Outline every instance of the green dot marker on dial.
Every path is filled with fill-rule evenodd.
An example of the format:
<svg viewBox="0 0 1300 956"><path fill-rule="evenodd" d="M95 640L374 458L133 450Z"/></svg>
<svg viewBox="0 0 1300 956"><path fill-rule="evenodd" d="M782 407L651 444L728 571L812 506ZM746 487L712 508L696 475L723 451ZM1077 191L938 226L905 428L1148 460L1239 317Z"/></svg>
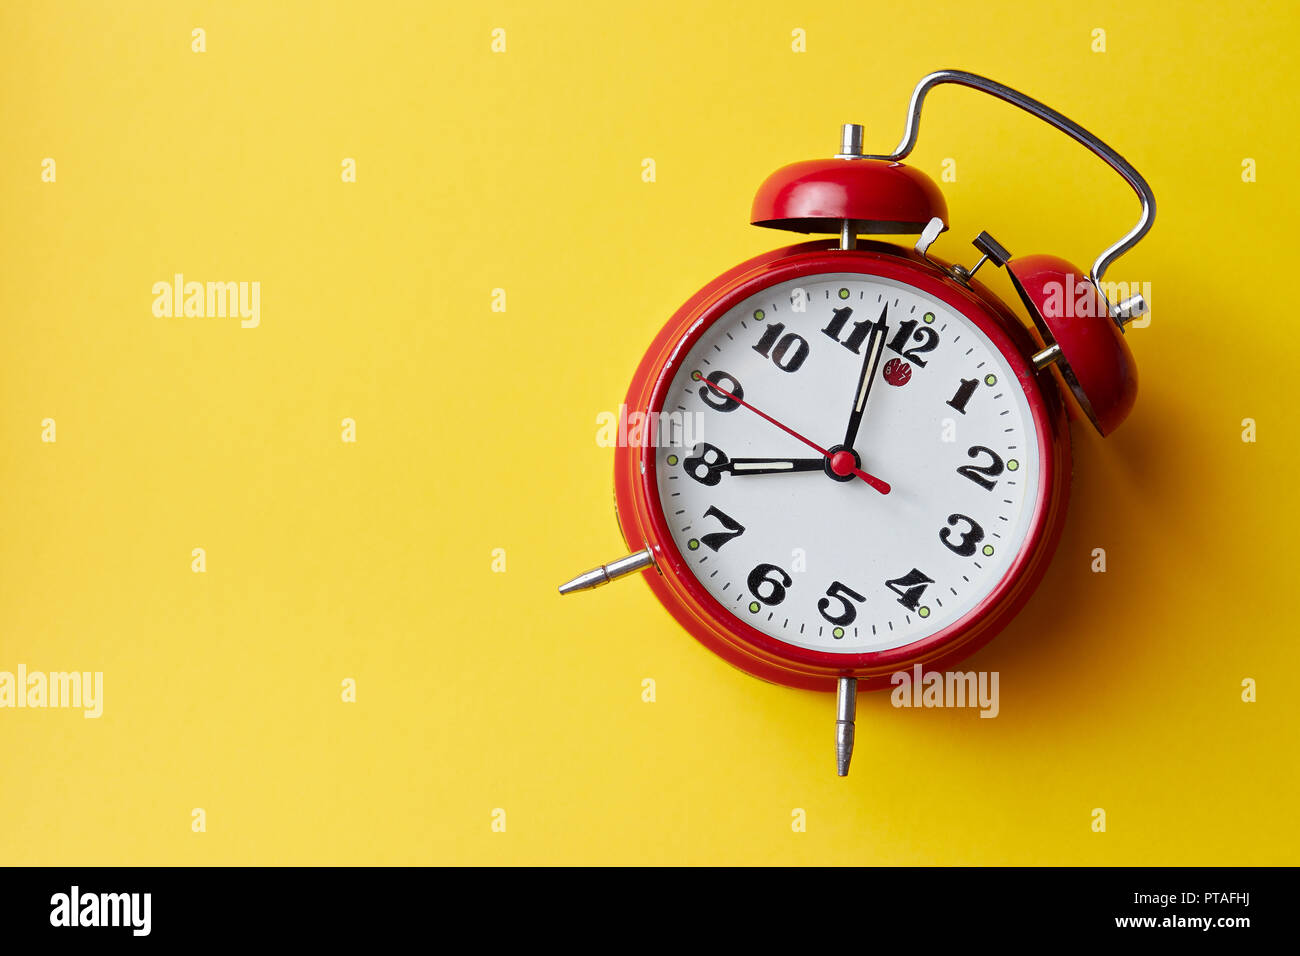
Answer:
<svg viewBox="0 0 1300 956"><path fill-rule="evenodd" d="M846 288L840 288L838 291L838 295L841 300L849 298L849 290Z"/></svg>
<svg viewBox="0 0 1300 956"><path fill-rule="evenodd" d="M670 466L674 466L678 464L679 460L678 456L674 454L670 454L667 458L667 462Z"/></svg>
<svg viewBox="0 0 1300 956"><path fill-rule="evenodd" d="M754 601L749 604L749 609L751 613L757 613L760 609L760 604L756 601Z"/></svg>
<svg viewBox="0 0 1300 956"><path fill-rule="evenodd" d="M834 627L832 634L835 639L842 639L844 636L844 629L841 627Z"/></svg>
<svg viewBox="0 0 1300 956"><path fill-rule="evenodd" d="M996 375L992 374L987 374L984 380L987 385L992 386L997 383L997 379Z"/></svg>
<svg viewBox="0 0 1300 956"><path fill-rule="evenodd" d="M688 541L687 546L689 550L694 551L698 549L700 545L699 540L693 538Z"/></svg>
<svg viewBox="0 0 1300 956"><path fill-rule="evenodd" d="M1010 459L1007 463L1007 468L1012 471L1016 471L1019 467L1019 462L1015 459Z"/></svg>
<svg viewBox="0 0 1300 956"><path fill-rule="evenodd" d="M754 310L753 317L756 321L763 321L765 318L765 313L763 309Z"/></svg>
<svg viewBox="0 0 1300 956"><path fill-rule="evenodd" d="M702 373L697 370L693 370L691 374L691 378L696 381L699 381L703 378Z"/></svg>
<svg viewBox="0 0 1300 956"><path fill-rule="evenodd" d="M992 556L994 553L994 548L990 545L985 545L982 550L985 556Z"/></svg>
<svg viewBox="0 0 1300 956"><path fill-rule="evenodd" d="M927 618L930 614L930 610L928 606L921 606L918 611L919 616L923 618Z"/></svg>
<svg viewBox="0 0 1300 956"><path fill-rule="evenodd" d="M935 314L931 312L928 312L923 315L923 321L928 324L934 323L935 319Z"/></svg>

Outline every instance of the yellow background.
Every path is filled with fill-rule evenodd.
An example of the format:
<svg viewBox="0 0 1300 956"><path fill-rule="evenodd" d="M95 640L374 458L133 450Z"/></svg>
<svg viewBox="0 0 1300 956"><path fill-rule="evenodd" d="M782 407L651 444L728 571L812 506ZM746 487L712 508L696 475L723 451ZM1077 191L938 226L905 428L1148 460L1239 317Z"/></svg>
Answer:
<svg viewBox="0 0 1300 956"><path fill-rule="evenodd" d="M1289 5L1160 4L858 3L613 4L5 3L0 14L2 340L0 378L0 670L103 670L106 708L97 722L72 711L0 710L0 862L15 864L439 863L1296 863L1295 393L1299 335L1290 304L1297 204L1294 93L1300 25ZM833 776L832 698L768 685L734 670L689 639L637 580L560 600L558 581L624 552L612 510L612 450L595 444L596 414L617 408L639 356L674 308L720 271L786 238L746 224L753 189L780 164L834 153L840 122L863 122L872 152L893 147L916 79L949 66L986 74L1044 100L1110 141L1151 180L1161 210L1152 234L1109 278L1152 282L1152 324L1130 334L1143 382L1133 418L1107 441L1076 425L1074 501L1056 560L1028 609L969 664L1001 673L1001 715L891 709L887 695L863 695L852 776ZM943 185L954 221L936 251L969 264L969 238L985 227L1016 254L1051 251L1085 265L1136 218L1133 194L1095 158L1011 106L948 87L932 95L913 163L936 178L953 157L958 180ZM178 271L195 280L261 281L261 322L152 316L152 285ZM357 680L357 703L340 702L340 681ZM343 418L357 420L357 444L340 441ZM1107 810L1107 833L1091 832L1092 808ZM358 182L341 182L343 158L357 159ZM1108 572L1091 573L1092 549L1106 549ZM1258 420L1258 443L1240 440L1245 417ZM190 571L194 547L207 549L207 573ZM1258 703L1240 701L1245 677L1258 681ZM57 183L40 181L43 158L57 160ZM642 678L657 681L657 703L641 702ZM807 810L807 833L791 832L792 809ZM508 312L491 312L492 289L506 289ZM57 443L40 441L44 418L57 420ZM192 28L206 29L206 53L191 52ZM807 30L807 53L791 52L793 29ZM491 832L492 809L506 809L507 832ZM1242 182L1244 157L1257 160L1258 182ZM207 832L191 832L194 807L207 811ZM506 549L507 572L492 572L492 549ZM490 51L495 27L506 29L507 52ZM641 181L643 158L657 161L657 182Z"/></svg>

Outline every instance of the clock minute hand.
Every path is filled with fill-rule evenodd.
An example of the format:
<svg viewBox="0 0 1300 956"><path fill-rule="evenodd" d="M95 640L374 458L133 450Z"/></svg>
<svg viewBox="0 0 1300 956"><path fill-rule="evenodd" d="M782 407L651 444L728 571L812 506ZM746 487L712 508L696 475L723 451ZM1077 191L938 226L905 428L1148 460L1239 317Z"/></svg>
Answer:
<svg viewBox="0 0 1300 956"><path fill-rule="evenodd" d="M828 460L831 456L828 451L760 410L744 400L739 398L710 380L700 377L698 380L727 398L748 409L767 421L816 451ZM860 478L876 490L883 494L890 494L891 487L888 483L856 467L850 467L839 473L846 474L851 473ZM841 453L846 457L850 457L847 452L837 453L837 460Z"/></svg>
<svg viewBox="0 0 1300 956"><path fill-rule="evenodd" d="M888 331L888 326L885 321L888 308L887 304L873 327L866 344L866 350L855 394L855 400L849 420L843 445L847 448L853 448L855 443L870 392L876 378L880 362L883 356L884 344Z"/></svg>
<svg viewBox="0 0 1300 956"><path fill-rule="evenodd" d="M823 471L825 462L825 458L732 458L728 464L732 475L764 475L803 472Z"/></svg>

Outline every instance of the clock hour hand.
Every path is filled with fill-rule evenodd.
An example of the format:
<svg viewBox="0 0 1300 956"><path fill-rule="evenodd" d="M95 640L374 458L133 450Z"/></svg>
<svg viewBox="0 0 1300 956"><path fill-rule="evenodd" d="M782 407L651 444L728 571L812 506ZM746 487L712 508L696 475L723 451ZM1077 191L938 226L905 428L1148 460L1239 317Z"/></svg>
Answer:
<svg viewBox="0 0 1300 956"><path fill-rule="evenodd" d="M821 472L825 465L825 458L799 458L791 459L769 458L732 458L728 466L733 475L764 475L803 472Z"/></svg>
<svg viewBox="0 0 1300 956"><path fill-rule="evenodd" d="M859 379L854 393L855 397L843 444L845 448L854 448L855 443L870 392L876 378L878 369L883 355L885 339L888 332L886 321L888 306L886 305L877 321L872 328L866 343L864 358Z"/></svg>

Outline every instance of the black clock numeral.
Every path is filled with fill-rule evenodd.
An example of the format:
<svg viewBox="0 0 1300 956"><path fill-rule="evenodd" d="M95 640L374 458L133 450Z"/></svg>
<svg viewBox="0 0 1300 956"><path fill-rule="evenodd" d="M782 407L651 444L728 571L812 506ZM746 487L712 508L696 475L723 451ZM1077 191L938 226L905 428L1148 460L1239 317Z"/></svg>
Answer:
<svg viewBox="0 0 1300 956"><path fill-rule="evenodd" d="M785 599L788 589L793 585L793 580L789 574L777 565L769 564L759 564L748 574L747 583L750 593L759 601L768 606L778 606Z"/></svg>
<svg viewBox="0 0 1300 956"><path fill-rule="evenodd" d="M718 448L706 443L701 443L692 448L692 455L683 460L683 468L691 478L707 486L716 486L721 480L721 475L729 470L729 458Z"/></svg>
<svg viewBox="0 0 1300 956"><path fill-rule="evenodd" d="M718 386L734 397L728 397L707 385L701 385L698 394L704 403L721 412L729 412L741 407L740 400L744 398L743 388L738 380L730 374L724 371L715 371L707 376L707 381Z"/></svg>
<svg viewBox="0 0 1300 956"><path fill-rule="evenodd" d="M918 357L923 353L933 351L938 345L940 340L937 332L927 326L918 326L918 320L912 319L900 323L897 332L887 344L889 349L902 355L904 359L921 367L925 367L926 361ZM909 349L906 348L908 341L913 337L920 343Z"/></svg>
<svg viewBox="0 0 1300 956"><path fill-rule="evenodd" d="M804 338L795 333L782 334L785 330L784 323L775 323L767 328L753 349L766 358L770 357L777 367L786 372L795 372L800 368L810 353L810 346Z"/></svg>
<svg viewBox="0 0 1300 956"><path fill-rule="evenodd" d="M817 605L818 611L825 620L834 625L847 626L855 620L857 615L857 608L852 602L864 603L866 599L863 595L857 593L840 582L836 581L827 589L827 597L820 598ZM828 612L832 606L832 599L838 600L841 604L843 609L840 614L833 615Z"/></svg>
<svg viewBox="0 0 1300 956"><path fill-rule="evenodd" d="M839 343L855 354L859 354L861 346L869 335L872 325L870 321L864 319L853 323L853 330L845 341ZM833 317L822 332L834 340L839 341L839 337L846 323L853 313L853 309L849 307L833 309Z"/></svg>
<svg viewBox="0 0 1300 956"><path fill-rule="evenodd" d="M921 597L927 584L934 583L934 579L930 578L918 569L913 568L904 576L886 581L885 586L899 596L898 602L910 611L917 611Z"/></svg>
<svg viewBox="0 0 1300 956"><path fill-rule="evenodd" d="M844 326L853 313L852 307L834 308L832 318L822 332L837 341L842 331Z"/></svg>
<svg viewBox="0 0 1300 956"><path fill-rule="evenodd" d="M705 546L716 552L726 543L732 539L741 535L746 530L741 524L712 505L704 514L705 517L715 517L726 530L702 535L699 540Z"/></svg>
<svg viewBox="0 0 1300 956"><path fill-rule="evenodd" d="M967 557L974 555L978 545L985 535L984 531L980 525L968 516L954 513L949 515L947 519L948 527L944 527L939 530L939 537L943 544L956 554L960 556ZM955 536L952 531L956 526L958 522L964 522L969 525L968 529L962 533L959 541L954 542Z"/></svg>
<svg viewBox="0 0 1300 956"><path fill-rule="evenodd" d="M962 379L960 384L953 397L945 403L962 414L966 414L966 405L978 386L978 379Z"/></svg>
<svg viewBox="0 0 1300 956"><path fill-rule="evenodd" d="M977 458L987 455L991 461L986 465L972 464L958 466L956 471L987 490L992 490L998 482L989 480L998 476L1004 471L1004 464L1001 458L991 449L984 446L973 446L968 449L968 457Z"/></svg>

